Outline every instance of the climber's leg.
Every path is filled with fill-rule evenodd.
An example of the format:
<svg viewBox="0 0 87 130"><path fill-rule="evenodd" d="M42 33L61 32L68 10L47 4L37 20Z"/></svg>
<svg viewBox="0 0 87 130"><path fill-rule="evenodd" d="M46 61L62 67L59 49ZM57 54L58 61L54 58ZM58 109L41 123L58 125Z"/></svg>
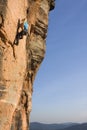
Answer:
<svg viewBox="0 0 87 130"><path fill-rule="evenodd" d="M20 19L18 19L17 29L16 34L15 41L14 39L14 44L17 45L19 44L19 35L18 31L20 26Z"/></svg>
<svg viewBox="0 0 87 130"><path fill-rule="evenodd" d="M14 41L14 44L17 45L19 44L19 38L17 36Z"/></svg>
<svg viewBox="0 0 87 130"><path fill-rule="evenodd" d="M23 31L22 31L20 32L19 33L19 39L23 39Z"/></svg>

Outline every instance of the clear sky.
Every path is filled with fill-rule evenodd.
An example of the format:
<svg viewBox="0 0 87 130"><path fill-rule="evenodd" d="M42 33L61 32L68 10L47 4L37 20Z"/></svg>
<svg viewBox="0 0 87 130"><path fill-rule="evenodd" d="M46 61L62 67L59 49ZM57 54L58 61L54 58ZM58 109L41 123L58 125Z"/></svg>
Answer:
<svg viewBox="0 0 87 130"><path fill-rule="evenodd" d="M36 121L38 122L49 123L53 123L74 122L87 122L87 0L56 0L56 6L54 10L50 12L49 17L49 24L48 35L46 45L47 45L45 58L37 74L34 84L34 88L32 104L32 110L30 118L31 123L32 122Z"/></svg>

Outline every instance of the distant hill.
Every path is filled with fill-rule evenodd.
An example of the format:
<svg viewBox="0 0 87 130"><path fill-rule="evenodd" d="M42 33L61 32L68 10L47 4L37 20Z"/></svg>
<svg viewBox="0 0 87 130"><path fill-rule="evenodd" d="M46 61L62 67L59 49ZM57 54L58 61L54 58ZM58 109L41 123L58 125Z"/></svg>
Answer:
<svg viewBox="0 0 87 130"><path fill-rule="evenodd" d="M76 123L70 123L56 124L46 124L35 122L32 123L30 123L30 130L63 130L61 129L65 130L66 129L67 130L68 127L80 125ZM87 129L86 128L86 130L87 130Z"/></svg>
<svg viewBox="0 0 87 130"><path fill-rule="evenodd" d="M72 126L62 129L63 130L87 130L87 123L82 123L84 124L79 124ZM59 130L58 128L57 130ZM60 128L60 130L61 130L61 129Z"/></svg>

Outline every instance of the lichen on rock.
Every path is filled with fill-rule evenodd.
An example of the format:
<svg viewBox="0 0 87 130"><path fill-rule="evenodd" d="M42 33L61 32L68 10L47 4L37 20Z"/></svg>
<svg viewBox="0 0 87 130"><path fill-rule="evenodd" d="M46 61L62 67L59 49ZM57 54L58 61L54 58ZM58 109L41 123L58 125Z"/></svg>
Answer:
<svg viewBox="0 0 87 130"><path fill-rule="evenodd" d="M37 72L44 58L46 49L46 39L47 35L48 23L49 11L53 9L54 9L55 3L54 5L54 0L14 0L16 1L10 0L0 0L0 130L28 130L29 128L29 118L32 107L32 101L33 83ZM25 18L26 17L29 24L29 28L28 31L29 35L28 36L24 36L22 40L21 38L18 45L15 45L14 42L16 36L17 30L18 20L20 19L21 20Z"/></svg>

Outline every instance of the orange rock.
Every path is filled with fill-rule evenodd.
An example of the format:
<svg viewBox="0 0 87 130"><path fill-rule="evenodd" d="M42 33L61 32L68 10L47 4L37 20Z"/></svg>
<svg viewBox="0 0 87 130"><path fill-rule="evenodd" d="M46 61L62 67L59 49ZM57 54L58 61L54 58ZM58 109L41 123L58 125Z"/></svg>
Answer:
<svg viewBox="0 0 87 130"><path fill-rule="evenodd" d="M29 128L29 115L31 111L32 107L32 101L33 83L37 72L44 57L45 53L45 47L46 49L45 40L47 35L48 17L50 6L54 4L50 3L54 1L53 0L47 1L49 0L7 0L5 1L1 0L0 3L0 24L2 24L0 27L0 130L17 130L19 129L24 130L28 130ZM17 24L19 19L21 20L26 17L29 24L28 36L24 36L23 39L19 39L19 43L17 47L14 43L17 31Z"/></svg>

